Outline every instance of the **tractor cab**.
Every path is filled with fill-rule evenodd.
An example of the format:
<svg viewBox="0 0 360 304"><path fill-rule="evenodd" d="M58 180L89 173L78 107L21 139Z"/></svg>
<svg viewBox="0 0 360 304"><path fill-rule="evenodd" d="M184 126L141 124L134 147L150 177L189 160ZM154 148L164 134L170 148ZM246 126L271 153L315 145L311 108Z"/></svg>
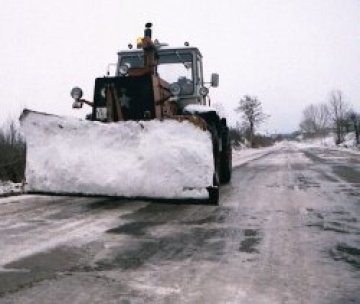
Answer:
<svg viewBox="0 0 360 304"><path fill-rule="evenodd" d="M151 23L147 23L144 33L144 37L139 38L137 42L137 48L133 49L129 43L129 49L118 52L118 59L114 76L108 75L95 80L94 98L92 102L82 99L82 89L75 87L70 94L74 99L73 108L81 108L84 102L92 107L92 114L88 117L92 120L107 122L134 120L162 119L185 114L185 108L189 105L196 105L203 106L210 105L210 99L208 98L209 86L218 87L218 74L212 74L210 82L204 82L202 56L197 47L192 47L186 42L184 46L175 48L168 45L152 39Z"/></svg>
<svg viewBox="0 0 360 304"><path fill-rule="evenodd" d="M155 42L156 52L156 65L155 74L169 84L169 89L174 99L182 109L189 104L198 104L205 105L208 90L205 86L203 75L202 56L197 47L189 47L171 48ZM122 51L118 53L118 63L116 71L116 76L121 77L129 77L138 75L138 71L144 68L144 49L130 50ZM213 74L212 78L218 77L217 74ZM217 86L216 80L213 84L213 86Z"/></svg>

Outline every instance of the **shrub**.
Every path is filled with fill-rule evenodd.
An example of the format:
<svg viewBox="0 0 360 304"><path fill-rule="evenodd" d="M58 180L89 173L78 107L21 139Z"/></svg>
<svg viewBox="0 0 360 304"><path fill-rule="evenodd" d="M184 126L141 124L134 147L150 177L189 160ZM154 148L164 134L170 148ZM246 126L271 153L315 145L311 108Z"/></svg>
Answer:
<svg viewBox="0 0 360 304"><path fill-rule="evenodd" d="M14 182L20 182L24 179L25 163L26 151L25 142L19 131L17 126L14 120L9 120L0 130L0 180L6 181L8 180Z"/></svg>

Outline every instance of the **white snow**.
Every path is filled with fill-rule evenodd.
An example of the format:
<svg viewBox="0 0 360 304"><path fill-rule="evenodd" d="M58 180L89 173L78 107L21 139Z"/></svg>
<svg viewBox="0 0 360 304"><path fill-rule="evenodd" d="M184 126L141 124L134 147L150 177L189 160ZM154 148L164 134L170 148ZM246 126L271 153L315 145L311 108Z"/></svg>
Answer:
<svg viewBox="0 0 360 304"><path fill-rule="evenodd" d="M211 111L217 112L218 111L214 108L208 106L196 104L190 104L186 106L185 106L183 110L186 113L196 114L197 113L205 113Z"/></svg>
<svg viewBox="0 0 360 304"><path fill-rule="evenodd" d="M20 183L14 183L10 181L0 181L0 196L7 194L22 193L23 189L22 188L22 184Z"/></svg>
<svg viewBox="0 0 360 304"><path fill-rule="evenodd" d="M351 132L347 134L346 133L343 143L339 144L340 147L356 149L357 147L356 143L356 139L355 132Z"/></svg>
<svg viewBox="0 0 360 304"><path fill-rule="evenodd" d="M190 123L171 120L162 121L122 122L106 124L70 118L66 118L29 111L21 120L27 144L26 177L25 190L32 192L75 193L137 197L186 198L204 198L209 197L206 188L212 184L213 174L213 162L211 137L209 132L203 131Z"/></svg>
<svg viewBox="0 0 360 304"><path fill-rule="evenodd" d="M339 150L348 152L354 154L360 154L360 147L356 145L355 132L351 132L347 134L346 133L344 142L336 146L335 139L335 134L330 134L326 136L322 137L313 138L305 139L300 135L297 139L298 139L298 146L303 148L312 147L319 147L326 148L334 150Z"/></svg>

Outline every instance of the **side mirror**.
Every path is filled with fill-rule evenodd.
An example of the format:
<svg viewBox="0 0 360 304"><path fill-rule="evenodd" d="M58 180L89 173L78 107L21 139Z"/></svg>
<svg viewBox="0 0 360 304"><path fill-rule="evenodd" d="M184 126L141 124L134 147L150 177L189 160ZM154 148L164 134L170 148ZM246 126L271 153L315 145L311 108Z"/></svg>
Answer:
<svg viewBox="0 0 360 304"><path fill-rule="evenodd" d="M215 73L212 73L211 76L211 86L214 87L218 87L219 83L219 74Z"/></svg>

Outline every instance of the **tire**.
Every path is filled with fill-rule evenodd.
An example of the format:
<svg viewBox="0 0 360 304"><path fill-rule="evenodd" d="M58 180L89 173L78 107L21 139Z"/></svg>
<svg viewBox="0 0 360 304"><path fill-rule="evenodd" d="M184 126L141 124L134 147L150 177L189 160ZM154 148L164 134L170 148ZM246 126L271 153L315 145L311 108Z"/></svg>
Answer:
<svg viewBox="0 0 360 304"><path fill-rule="evenodd" d="M219 117L215 111L210 111L205 113L201 113L199 116L206 121L208 129L211 133L213 149L214 169L213 180L213 184L207 188L209 196L208 203L212 205L219 205L219 187L221 179L221 164L222 154L219 150L219 145L222 144L221 139L222 141L221 135L223 126L221 121L220 121ZM225 121L224 121L226 126L226 119Z"/></svg>
<svg viewBox="0 0 360 304"><path fill-rule="evenodd" d="M231 179L232 169L232 151L229 137L229 133L228 129L227 129L222 138L223 147L225 147L222 152L221 155L220 182L223 183L229 183Z"/></svg>
<svg viewBox="0 0 360 304"><path fill-rule="evenodd" d="M219 178L217 173L215 172L213 176L213 186L211 186L207 188L209 196L209 200L208 201L210 205L219 205Z"/></svg>
<svg viewBox="0 0 360 304"><path fill-rule="evenodd" d="M222 169L221 183L224 184L229 183L231 179L231 169L228 167L231 166L231 161L227 158L225 163Z"/></svg>

